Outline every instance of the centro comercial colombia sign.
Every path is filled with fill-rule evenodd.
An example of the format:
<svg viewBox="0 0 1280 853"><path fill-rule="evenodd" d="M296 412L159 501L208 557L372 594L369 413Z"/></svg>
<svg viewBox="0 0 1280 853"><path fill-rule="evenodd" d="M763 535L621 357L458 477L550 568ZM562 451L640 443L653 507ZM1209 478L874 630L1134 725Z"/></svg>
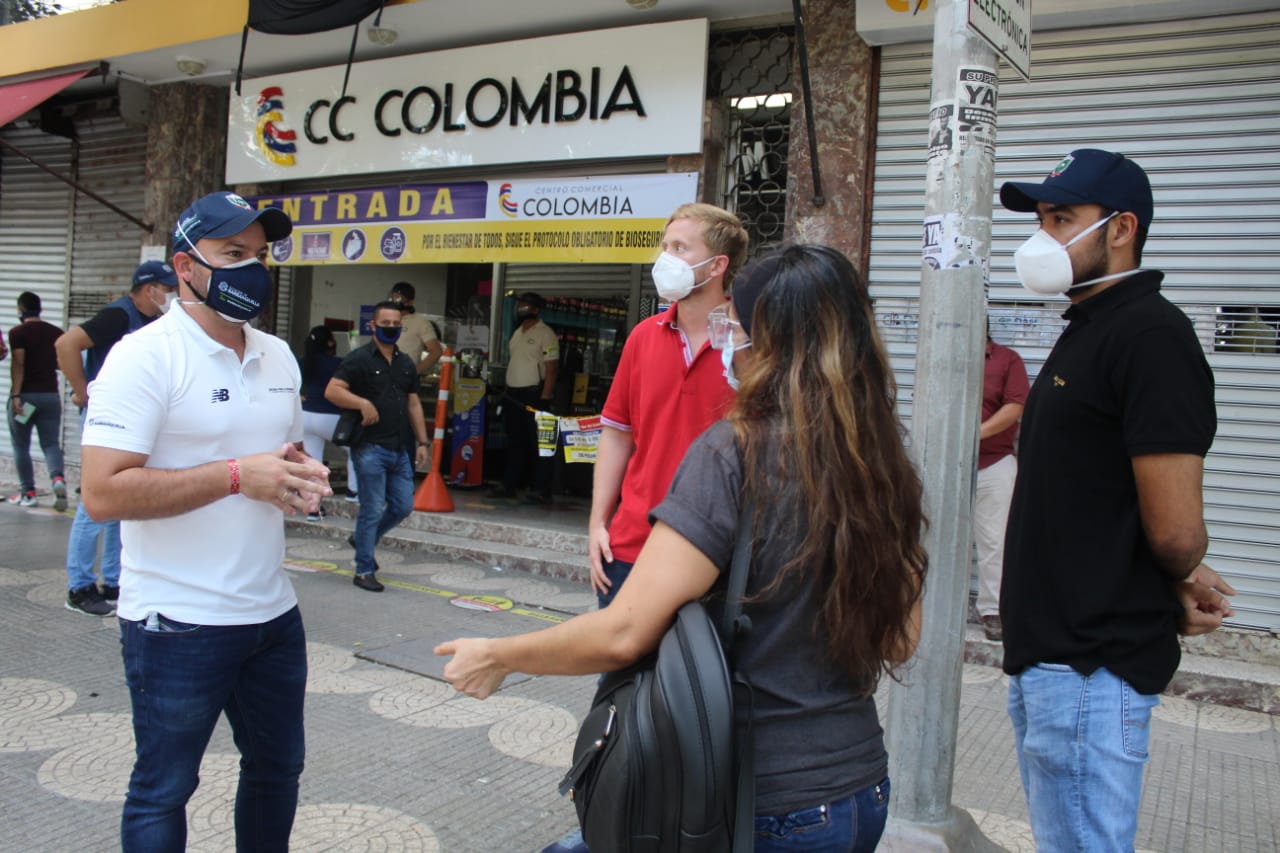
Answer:
<svg viewBox="0 0 1280 853"><path fill-rule="evenodd" d="M644 157L697 152L701 147L708 32L707 20L698 19L532 39L356 63L352 66L346 94L342 95L342 65L243 81L242 95L231 94L226 175L229 184L283 181L348 174L476 167L513 163Z"/></svg>

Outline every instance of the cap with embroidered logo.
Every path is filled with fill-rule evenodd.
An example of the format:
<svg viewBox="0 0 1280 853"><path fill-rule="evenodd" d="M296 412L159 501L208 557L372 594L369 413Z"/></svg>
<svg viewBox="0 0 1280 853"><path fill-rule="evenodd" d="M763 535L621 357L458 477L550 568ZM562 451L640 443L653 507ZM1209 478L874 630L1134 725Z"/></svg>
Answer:
<svg viewBox="0 0 1280 853"><path fill-rule="evenodd" d="M216 192L204 196L181 213L173 232L173 246L175 251L184 251L202 239L222 239L235 236L257 221L261 224L267 241L272 242L285 238L291 233L293 227L291 219L282 209L271 207L256 209L241 196L230 192Z"/></svg>
<svg viewBox="0 0 1280 853"><path fill-rule="evenodd" d="M138 266L133 275L132 282L134 286L146 284L157 284L172 287L177 287L179 282L173 267L166 263L154 260L145 262Z"/></svg>
<svg viewBox="0 0 1280 853"><path fill-rule="evenodd" d="M1138 164L1119 153L1087 148L1074 150L1054 168L1042 183L1005 182L1000 189L1000 201L1006 209L1023 212L1034 212L1040 202L1062 205L1096 204L1113 211L1134 213L1142 227L1149 227L1153 217L1153 203L1151 187L1146 173Z"/></svg>

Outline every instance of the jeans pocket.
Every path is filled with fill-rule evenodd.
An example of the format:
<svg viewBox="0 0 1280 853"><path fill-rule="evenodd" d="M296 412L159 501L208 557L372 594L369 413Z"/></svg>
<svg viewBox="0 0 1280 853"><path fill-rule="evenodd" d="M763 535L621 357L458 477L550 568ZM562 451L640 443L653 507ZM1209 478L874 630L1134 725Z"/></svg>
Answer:
<svg viewBox="0 0 1280 853"><path fill-rule="evenodd" d="M153 611L143 620L137 623L144 632L151 634L191 634L199 630L201 625L193 623L187 623L172 619Z"/></svg>
<svg viewBox="0 0 1280 853"><path fill-rule="evenodd" d="M797 811L781 816L755 816L754 821L754 829L757 837L771 837L780 839L804 835L821 831L829 825L829 810L826 804Z"/></svg>
<svg viewBox="0 0 1280 853"><path fill-rule="evenodd" d="M1121 681L1122 701L1122 728L1123 748L1126 755L1136 759L1146 760L1149 756L1149 739L1151 712L1160 699L1155 695L1146 695L1139 693L1126 682Z"/></svg>

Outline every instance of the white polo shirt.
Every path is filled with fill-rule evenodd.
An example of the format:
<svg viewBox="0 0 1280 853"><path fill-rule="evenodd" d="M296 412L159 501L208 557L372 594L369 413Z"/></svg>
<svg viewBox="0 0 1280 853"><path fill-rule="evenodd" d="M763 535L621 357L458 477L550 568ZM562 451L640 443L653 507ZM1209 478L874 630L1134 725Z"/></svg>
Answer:
<svg viewBox="0 0 1280 853"><path fill-rule="evenodd" d="M283 340L246 326L245 360L209 337L177 303L165 316L116 343L91 389L82 443L147 455L146 468L178 469L273 450L302 439L303 423L299 397L300 376L296 360ZM121 619L140 620L153 610L178 621L212 625L260 624L285 613L297 603L293 588L283 569L284 531L282 510L241 495L230 495L190 512L162 519L121 522L122 570L118 613Z"/></svg>

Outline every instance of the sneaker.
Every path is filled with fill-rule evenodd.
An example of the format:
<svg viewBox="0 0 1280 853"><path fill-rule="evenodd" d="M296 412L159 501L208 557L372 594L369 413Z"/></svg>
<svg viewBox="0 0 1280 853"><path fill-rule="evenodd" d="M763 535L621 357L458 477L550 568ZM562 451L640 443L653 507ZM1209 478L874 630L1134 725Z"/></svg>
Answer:
<svg viewBox="0 0 1280 853"><path fill-rule="evenodd" d="M306 521L310 523L320 523L323 519L323 512L317 512L315 513L308 513L306 516Z"/></svg>
<svg viewBox="0 0 1280 853"><path fill-rule="evenodd" d="M70 590L65 605L67 609L95 616L109 616L115 614L115 607L104 600L95 584L91 584L78 590Z"/></svg>
<svg viewBox="0 0 1280 853"><path fill-rule="evenodd" d="M9 503L24 507L32 507L37 506L37 499L36 492L33 490L12 496L8 499Z"/></svg>
<svg viewBox="0 0 1280 853"><path fill-rule="evenodd" d="M55 511L63 512L67 506L67 491L65 479L59 476L54 478L52 482L52 488L55 498L54 507Z"/></svg>
<svg viewBox="0 0 1280 853"><path fill-rule="evenodd" d="M581 829L574 829L560 840L542 849L541 853L588 853L588 849L583 839Z"/></svg>
<svg viewBox="0 0 1280 853"><path fill-rule="evenodd" d="M382 592L385 588L383 584L377 580L373 573L367 573L365 574L356 574L353 578L353 585L361 589L372 592Z"/></svg>
<svg viewBox="0 0 1280 853"><path fill-rule="evenodd" d="M104 584L101 589L102 598L109 603L115 603L119 597L119 586L106 585Z"/></svg>
<svg viewBox="0 0 1280 853"><path fill-rule="evenodd" d="M344 500L349 503L358 503L358 493L349 489L345 491Z"/></svg>
<svg viewBox="0 0 1280 853"><path fill-rule="evenodd" d="M1002 642L1002 624L999 615L985 615L980 619L984 634L987 640L995 642Z"/></svg>

